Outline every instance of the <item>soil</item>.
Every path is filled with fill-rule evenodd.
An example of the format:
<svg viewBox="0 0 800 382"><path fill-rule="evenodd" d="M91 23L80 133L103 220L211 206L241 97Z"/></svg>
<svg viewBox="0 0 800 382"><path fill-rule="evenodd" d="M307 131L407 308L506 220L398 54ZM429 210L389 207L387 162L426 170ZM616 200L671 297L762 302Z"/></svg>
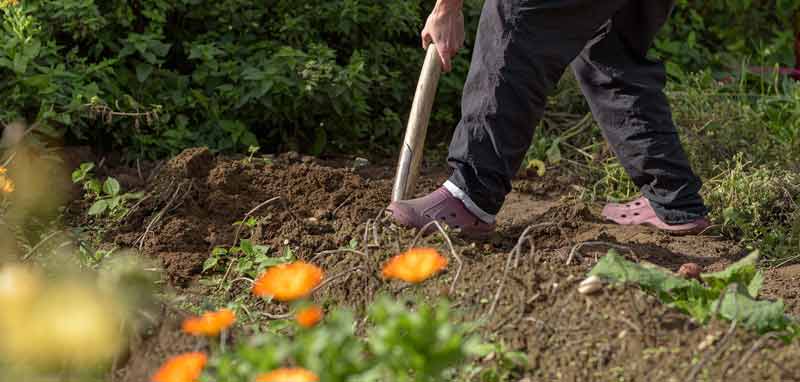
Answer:
<svg viewBox="0 0 800 382"><path fill-rule="evenodd" d="M132 208L129 215L108 233L107 240L118 246L140 248L143 255L160 260L170 285L187 294L198 293L201 266L215 246L229 246L236 240L238 227L232 224L252 215L259 223L251 230L242 229L238 236L279 249L290 247L299 258L319 263L333 281L314 297L325 304L350 307L360 315L377 294L420 295L426 298L449 297L466 320L482 321L480 335L528 354L529 365L517 368L516 380L643 380L687 381L700 361L696 375L702 380L778 381L800 379L800 345L762 338L735 327L720 321L701 328L682 314L658 303L656 299L632 288L608 288L588 297L577 292L577 286L598 258L614 246L632 260L650 262L675 271L684 263L696 263L706 271L720 270L746 253L733 242L717 236L673 237L641 227L623 227L603 222L599 217L600 205L586 204L570 196L571 185L578 181L567 176L524 177L516 182L498 221L498 232L489 241L469 242L450 234L463 267L458 273L458 260L441 276L414 289L376 278L375 274L385 259L410 245L415 233L392 225L382 214L390 194L392 169L375 165L361 168L291 155L280 156L269 161L214 157L205 149L191 149L142 176L132 169L115 171L132 175L125 187L143 185L148 198ZM195 346L173 329L168 316L156 332L134 349L129 362L116 373L122 381L141 381L167 356ZM800 264L767 270L764 296L784 299L789 313L800 314ZM444 168L432 168L424 173L418 189L422 193L433 190L447 176ZM503 276L509 254L524 230L534 226L506 277ZM346 247L355 238L364 254L340 253L318 256L318 252ZM451 253L439 234L421 242ZM575 245L586 242L572 261L566 264ZM258 307L274 313L283 308L274 304ZM489 365L497 360L490 358L478 361ZM77 201L70 210L86 208Z"/></svg>

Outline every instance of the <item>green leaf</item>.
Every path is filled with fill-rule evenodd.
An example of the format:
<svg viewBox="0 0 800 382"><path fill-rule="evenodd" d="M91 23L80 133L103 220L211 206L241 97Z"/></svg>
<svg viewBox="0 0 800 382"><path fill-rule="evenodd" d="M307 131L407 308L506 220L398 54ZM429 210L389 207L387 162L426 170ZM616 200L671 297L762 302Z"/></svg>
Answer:
<svg viewBox="0 0 800 382"><path fill-rule="evenodd" d="M125 200L132 200L141 199L145 196L144 192L139 191L141 192L129 193L123 194L122 197Z"/></svg>
<svg viewBox="0 0 800 382"><path fill-rule="evenodd" d="M108 199L108 208L113 211L120 207L122 199L119 195L114 197Z"/></svg>
<svg viewBox="0 0 800 382"><path fill-rule="evenodd" d="M5 68L14 70L13 69L13 64L9 59L2 57L0 57L0 68Z"/></svg>
<svg viewBox="0 0 800 382"><path fill-rule="evenodd" d="M790 323L784 313L784 305L782 301L758 301L745 294L740 288L728 293L724 293L721 299L722 303L719 309L719 315L730 321L738 321L746 327L762 333L770 331L781 331ZM716 311L719 300L716 300L711 307L712 311Z"/></svg>
<svg viewBox="0 0 800 382"><path fill-rule="evenodd" d="M600 259L595 267L590 271L589 275L594 275L606 279L618 282L632 282L640 285L645 289L655 292L668 292L677 288L683 288L695 286L700 287L699 283L693 280L688 280L672 275L666 273L654 268L645 267L641 265L629 261L625 259L614 250L610 250L607 255Z"/></svg>
<svg viewBox="0 0 800 382"><path fill-rule="evenodd" d="M21 54L19 54L14 57L13 66L13 71L18 75L23 75L27 71L27 67L29 62L27 58Z"/></svg>
<svg viewBox="0 0 800 382"><path fill-rule="evenodd" d="M103 185L103 190L105 194L111 196L115 196L119 194L120 190L120 185L118 181L114 178L111 177L107 178Z"/></svg>
<svg viewBox="0 0 800 382"><path fill-rule="evenodd" d="M136 74L137 80L141 83L145 82L149 77L152 73L154 69L153 65L148 64L144 63L140 63L136 65Z"/></svg>
<svg viewBox="0 0 800 382"><path fill-rule="evenodd" d="M252 256L255 255L255 251L253 245L251 241L246 239L241 240L241 241L239 246L244 254L248 256Z"/></svg>
<svg viewBox="0 0 800 382"><path fill-rule="evenodd" d="M84 184L85 189L97 195L98 195L102 192L102 187L99 181L95 179L93 179Z"/></svg>
<svg viewBox="0 0 800 382"><path fill-rule="evenodd" d="M560 148L560 139L555 139L550 147L546 152L547 159L551 164L555 164L559 163L562 159Z"/></svg>
<svg viewBox="0 0 800 382"><path fill-rule="evenodd" d="M756 277L757 270L756 267L760 255L757 250L721 271L712 273L705 273L700 276L708 285L711 289L721 293L726 289L729 284L736 283L742 285L750 285L752 280Z"/></svg>
<svg viewBox="0 0 800 382"><path fill-rule="evenodd" d="M271 247L270 246L260 245L254 245L253 248L253 253L257 256L264 256L267 254Z"/></svg>
<svg viewBox="0 0 800 382"><path fill-rule="evenodd" d="M292 261L292 257L283 256L285 257L265 257L262 261L258 262L262 269L265 268L274 266L288 263Z"/></svg>
<svg viewBox="0 0 800 382"><path fill-rule="evenodd" d="M34 60L39 54L41 46L41 42L37 39L32 39L25 44L23 48L23 53L28 60Z"/></svg>
<svg viewBox="0 0 800 382"><path fill-rule="evenodd" d="M212 256L217 256L215 257L223 256L228 254L228 250L226 248L222 247L215 247L212 251Z"/></svg>
<svg viewBox="0 0 800 382"><path fill-rule="evenodd" d="M218 261L218 257L213 256L206 259L206 260L203 265L202 272L203 273L210 269L214 268L217 265Z"/></svg>
<svg viewBox="0 0 800 382"><path fill-rule="evenodd" d="M93 203L88 212L89 216L94 216L102 214L107 210L109 206L107 201L105 200L99 200L94 203Z"/></svg>
<svg viewBox="0 0 800 382"><path fill-rule="evenodd" d="M237 268L238 273L243 274L247 273L249 271L253 268L253 262L250 260L243 260L238 263Z"/></svg>
<svg viewBox="0 0 800 382"><path fill-rule="evenodd" d="M313 143L310 148L311 155L317 156L321 154L324 150L328 142L327 133L324 128L318 127L314 130L315 138Z"/></svg>
<svg viewBox="0 0 800 382"><path fill-rule="evenodd" d="M753 298L757 298L764 281L764 277L762 272L759 270L751 280L747 287L748 294Z"/></svg>

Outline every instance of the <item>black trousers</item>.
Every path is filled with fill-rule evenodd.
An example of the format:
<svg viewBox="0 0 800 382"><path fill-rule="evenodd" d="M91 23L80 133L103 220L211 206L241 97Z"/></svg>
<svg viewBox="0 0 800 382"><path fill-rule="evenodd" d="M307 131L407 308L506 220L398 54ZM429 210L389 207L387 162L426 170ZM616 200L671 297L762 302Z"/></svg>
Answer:
<svg viewBox="0 0 800 382"><path fill-rule="evenodd" d="M612 149L631 178L650 201L660 218L670 224L685 223L708 214L699 192L702 182L693 172L680 142L664 91L666 73L663 64L645 58L656 34L666 21L674 5L673 0L487 0L483 8L469 74L463 91L462 118L451 141L448 162L454 170L450 181L467 193L473 201L487 213L497 214L511 188L511 180L517 172L530 145L535 127L543 115L546 100L570 63L595 117Z"/></svg>

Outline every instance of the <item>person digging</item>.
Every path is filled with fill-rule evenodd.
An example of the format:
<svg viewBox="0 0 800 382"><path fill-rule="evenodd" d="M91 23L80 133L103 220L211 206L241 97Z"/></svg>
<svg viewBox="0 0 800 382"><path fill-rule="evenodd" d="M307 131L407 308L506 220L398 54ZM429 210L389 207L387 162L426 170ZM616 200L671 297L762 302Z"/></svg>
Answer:
<svg viewBox="0 0 800 382"><path fill-rule="evenodd" d="M674 8L673 0L486 0L481 15L470 70L463 90L462 115L449 147L448 163L453 175L438 189L422 198L392 202L387 208L395 222L404 226L419 228L434 220L440 221L470 237L486 237L494 231L496 217L512 187L511 180L519 169L530 144L535 127L542 117L547 100L567 66L571 66L594 116L611 148L634 183L640 188L642 196L628 203L605 205L602 214L607 220L624 225L646 225L677 235L697 234L708 228L707 209L699 193L701 181L694 173L681 144L664 91L666 72L663 64L647 58L646 54L656 34L666 21ZM421 34L424 48L434 42L445 72L451 69L451 59L463 45L464 36L463 0L438 0Z"/></svg>

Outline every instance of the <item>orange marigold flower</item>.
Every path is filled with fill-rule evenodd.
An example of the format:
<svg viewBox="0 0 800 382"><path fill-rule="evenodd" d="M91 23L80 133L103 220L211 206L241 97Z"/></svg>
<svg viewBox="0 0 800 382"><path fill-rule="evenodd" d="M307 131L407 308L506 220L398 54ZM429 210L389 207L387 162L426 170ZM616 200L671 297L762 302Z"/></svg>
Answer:
<svg viewBox="0 0 800 382"><path fill-rule="evenodd" d="M253 288L253 293L258 296L270 296L275 299L281 301L291 301L306 297L310 294L313 289L320 284L323 277L323 272L319 267L300 261L294 263L278 265L267 270L256 282Z"/></svg>
<svg viewBox="0 0 800 382"><path fill-rule="evenodd" d="M11 180L5 179L0 178L0 191L4 192L5 193L11 193L15 190L15 186Z"/></svg>
<svg viewBox="0 0 800 382"><path fill-rule="evenodd" d="M306 328L310 328L314 326L320 322L324 318L324 313L321 307L317 306L309 306L299 311L296 315L296 320L300 326Z"/></svg>
<svg viewBox="0 0 800 382"><path fill-rule="evenodd" d="M195 382L200 376L207 361L207 357L204 353L196 352L186 353L174 357L165 362L152 378L151 382Z"/></svg>
<svg viewBox="0 0 800 382"><path fill-rule="evenodd" d="M219 335L221 331L226 329L232 325L236 319L235 313L228 309L224 309L214 312L207 312L200 316L196 317L191 317L183 321L182 330L187 333L198 336L207 336L211 337Z"/></svg>
<svg viewBox="0 0 800 382"><path fill-rule="evenodd" d="M445 268L448 263L447 259L438 253L435 249L429 248L414 248L391 259L384 265L382 273L385 278L393 278L412 283L418 283L426 280Z"/></svg>
<svg viewBox="0 0 800 382"><path fill-rule="evenodd" d="M7 170L5 167L1 166L0 167L0 175L2 175L6 174Z"/></svg>
<svg viewBox="0 0 800 382"><path fill-rule="evenodd" d="M300 368L281 368L268 373L259 375L256 380L256 382L318 382L320 377L308 370Z"/></svg>

